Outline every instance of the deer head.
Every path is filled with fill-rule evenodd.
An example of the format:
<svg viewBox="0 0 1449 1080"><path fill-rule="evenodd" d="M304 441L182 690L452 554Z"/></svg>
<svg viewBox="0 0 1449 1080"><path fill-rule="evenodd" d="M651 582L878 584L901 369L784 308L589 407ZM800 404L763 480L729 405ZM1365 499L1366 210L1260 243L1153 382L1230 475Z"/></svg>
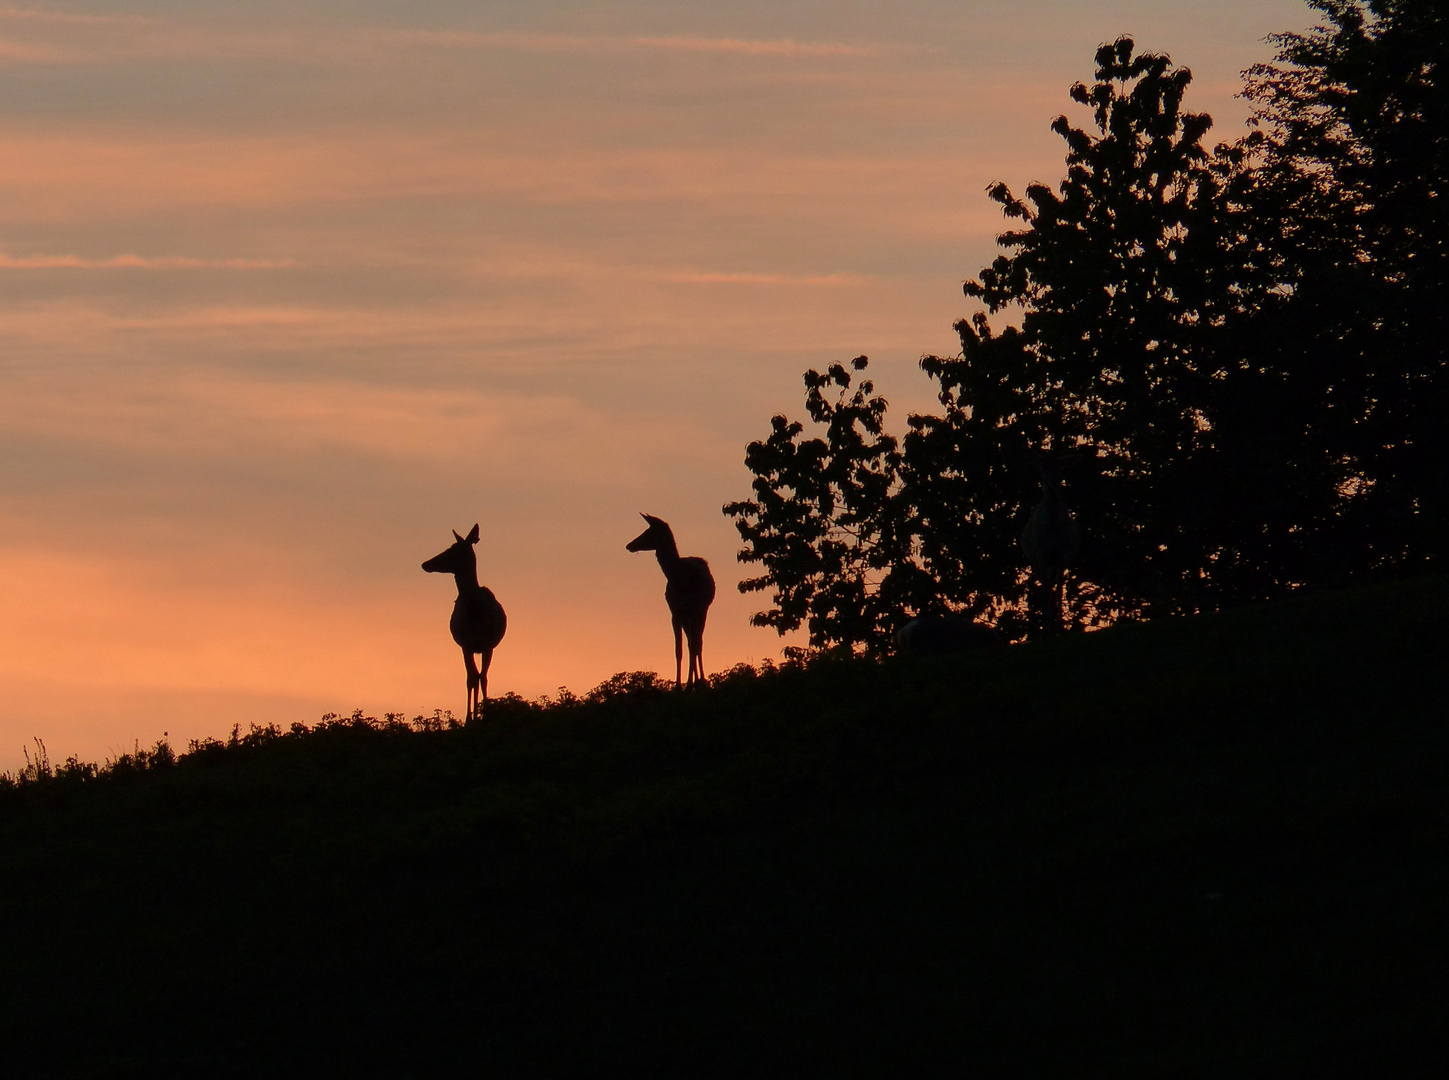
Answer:
<svg viewBox="0 0 1449 1080"><path fill-rule="evenodd" d="M673 544L672 531L666 522L651 515L640 513L649 526L645 531L626 545L626 549L631 552L658 550L662 547L672 548Z"/></svg>
<svg viewBox="0 0 1449 1080"><path fill-rule="evenodd" d="M476 556L472 546L477 545L480 535L479 526L476 522L466 538L453 531L455 543L445 550L422 564L422 569L427 572L446 573L454 574L476 572Z"/></svg>

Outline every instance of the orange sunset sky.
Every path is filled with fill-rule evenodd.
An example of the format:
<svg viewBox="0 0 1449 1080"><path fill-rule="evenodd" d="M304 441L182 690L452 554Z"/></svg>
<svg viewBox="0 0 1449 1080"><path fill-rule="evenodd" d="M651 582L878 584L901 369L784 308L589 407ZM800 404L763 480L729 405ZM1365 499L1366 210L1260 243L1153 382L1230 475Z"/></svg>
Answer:
<svg viewBox="0 0 1449 1080"><path fill-rule="evenodd" d="M479 521L479 575L508 609L510 629L493 662L491 692L584 691L618 670L673 670L663 577L651 556L626 553L643 509L671 521L683 553L706 556L721 587L704 642L708 670L778 656L781 640L747 621L766 599L738 594L737 535L719 507L749 493L742 451L778 411L800 414L802 370L865 353L897 416L932 403L917 357L957 349L950 323L968 311L959 284L990 260L1001 221L983 188L1061 177L1062 144L1048 129L1099 43L1125 33L1194 69L1189 107L1213 113L1218 141L1242 131L1239 70L1272 54L1263 37L1317 21L1301 0L759 2L362 0L91 2L0 7L0 769L14 768L28 739L96 760L169 733L174 744L252 722L314 721L325 711L463 711L463 663L446 630L454 586L418 565Z"/></svg>

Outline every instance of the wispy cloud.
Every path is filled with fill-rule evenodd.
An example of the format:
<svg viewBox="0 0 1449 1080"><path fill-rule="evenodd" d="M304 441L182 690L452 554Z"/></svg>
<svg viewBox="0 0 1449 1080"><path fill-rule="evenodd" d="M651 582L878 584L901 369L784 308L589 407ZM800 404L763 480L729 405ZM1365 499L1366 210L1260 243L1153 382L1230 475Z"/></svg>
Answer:
<svg viewBox="0 0 1449 1080"><path fill-rule="evenodd" d="M452 30L402 29L384 32L383 36L399 41L453 48L493 48L540 52L592 52L640 49L681 52L738 54L756 56L807 57L862 57L878 53L877 47L824 42L801 42L790 39L763 40L736 38L709 38L686 36L652 37L586 36L528 33L493 33Z"/></svg>
<svg viewBox="0 0 1449 1080"><path fill-rule="evenodd" d="M17 256L0 251L0 269L28 270L51 269L107 270L116 269L170 270L179 269L241 269L250 270L290 268L296 265L295 260L265 260L240 258L218 259L203 259L180 256L149 257L126 254L97 259L70 255L39 255Z"/></svg>
<svg viewBox="0 0 1449 1080"><path fill-rule="evenodd" d="M790 39L772 40L733 39L729 38L713 39L685 37L642 37L627 40L640 47L690 52L710 52L776 56L832 56L861 57L876 54L876 47L831 43L798 42Z"/></svg>
<svg viewBox="0 0 1449 1080"><path fill-rule="evenodd" d="M0 38L0 62L7 61L44 64L60 64L81 62L87 57L73 50L42 43L37 43Z"/></svg>
<svg viewBox="0 0 1449 1080"><path fill-rule="evenodd" d="M262 24L208 19L173 19L124 14L100 15L44 11L30 8L0 7L0 24L9 23L21 34L81 36L86 51L76 51L74 40L62 46L49 42L0 39L0 62L7 59L43 63L71 63L127 56L244 55L285 55L316 60L373 60L398 46L459 50L504 50L517 52L599 54L644 51L792 58L865 57L880 52L879 46L786 39L717 38L694 36L619 36L365 26L283 21Z"/></svg>
<svg viewBox="0 0 1449 1080"><path fill-rule="evenodd" d="M433 461L454 459L460 446L467 446L471 460L491 450L493 458L506 457L512 441L499 433L538 425L551 416L568 415L570 429L588 426L579 406L563 398L497 398L474 390L448 391L321 381L266 382L222 375L182 372L138 393L121 381L99 377L64 389L48 378L8 380L5 387L14 404L23 405L23 416L6 421L7 432L29 431L120 448L159 450L187 448L190 455L316 451L325 447L342 447L368 455Z"/></svg>
<svg viewBox="0 0 1449 1080"><path fill-rule="evenodd" d="M0 227L15 222L22 206L25 222L69 220L102 221L138 214L170 214L183 207L256 207L323 204L330 209L384 199L485 198L535 206L577 205L709 204L732 213L749 204L774 213L787 204L798 217L839 216L860 197L877 200L872 214L909 222L910 230L940 230L942 175L963 177L967 191L983 189L1003 168L994 158L946 145L884 155L849 152L765 152L757 146L643 147L591 146L568 142L566 129L523 131L495 128L487 139L467 130L409 133L384 128L302 136L169 136L151 131L82 130L52 134L0 125ZM1000 213L982 198L970 207L995 226Z"/></svg>
<svg viewBox="0 0 1449 1080"><path fill-rule="evenodd" d="M0 19L28 22L89 26L133 26L154 24L156 20L144 16L132 14L99 14L46 11L37 9L0 6Z"/></svg>
<svg viewBox="0 0 1449 1080"><path fill-rule="evenodd" d="M738 284L755 285L833 287L869 285L875 281L872 276L845 272L840 272L822 275L796 275L772 273L728 272L706 272L684 271L668 275L667 280L680 283L699 284Z"/></svg>

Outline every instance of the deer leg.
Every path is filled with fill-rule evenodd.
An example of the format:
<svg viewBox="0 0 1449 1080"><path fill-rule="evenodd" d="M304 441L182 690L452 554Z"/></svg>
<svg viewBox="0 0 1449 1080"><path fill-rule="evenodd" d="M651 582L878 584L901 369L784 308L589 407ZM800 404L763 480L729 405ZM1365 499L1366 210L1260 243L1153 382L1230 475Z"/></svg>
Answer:
<svg viewBox="0 0 1449 1080"><path fill-rule="evenodd" d="M676 617L673 621L673 628L676 663L676 688L680 688L681 682L683 650L683 635L681 622Z"/></svg>
<svg viewBox="0 0 1449 1080"><path fill-rule="evenodd" d="M487 698L487 677L493 654L493 649L487 649L480 654L479 673L479 694L477 706L478 716L482 718Z"/></svg>
<svg viewBox="0 0 1449 1080"><path fill-rule="evenodd" d="M696 681L704 682L702 658L702 633L696 629L688 633L689 655L689 684L693 685Z"/></svg>
<svg viewBox="0 0 1449 1080"><path fill-rule="evenodd" d="M703 635L708 612L706 608L701 618L695 634L695 651L699 678L701 682L705 682L705 673L703 663Z"/></svg>
<svg viewBox="0 0 1449 1080"><path fill-rule="evenodd" d="M480 675L475 664L473 653L465 648L464 657L467 676L467 708L465 716L465 722L470 721L474 718L476 698Z"/></svg>

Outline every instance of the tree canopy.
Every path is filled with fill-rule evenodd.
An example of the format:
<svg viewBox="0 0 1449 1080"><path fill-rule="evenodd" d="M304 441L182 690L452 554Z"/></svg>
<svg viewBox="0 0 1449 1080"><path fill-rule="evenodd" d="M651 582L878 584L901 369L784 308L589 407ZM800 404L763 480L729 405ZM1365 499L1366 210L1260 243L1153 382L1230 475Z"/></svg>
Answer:
<svg viewBox="0 0 1449 1080"><path fill-rule="evenodd" d="M1449 459L1444 342L1446 103L1442 72L1449 16L1432 0L1314 0L1328 23L1308 33L1275 37L1277 60L1244 73L1254 126L1244 138L1208 149L1209 117L1183 108L1191 72L1123 37L1097 50L1094 81L1068 91L1091 119L1079 128L1063 115L1051 127L1066 142L1066 174L1056 189L1032 183L1019 198L1002 182L987 189L1012 226L997 239L1002 252L963 287L982 309L957 323L961 354L920 361L937 388L940 412L911 416L899 442L886 431L887 404L867 381L852 385L867 359L805 375L810 427L777 415L768 438L747 448L754 498L725 506L745 542L739 558L763 569L742 591L771 591L774 605L754 620L784 632L805 626L812 648L880 651L912 614L950 610L987 618L1017 636L1050 628L1016 539L1035 499L1042 456L1055 460L1086 539L1069 580L1067 622L1077 627L1279 596L1301 586L1428 567L1449 555L1443 470Z"/></svg>

